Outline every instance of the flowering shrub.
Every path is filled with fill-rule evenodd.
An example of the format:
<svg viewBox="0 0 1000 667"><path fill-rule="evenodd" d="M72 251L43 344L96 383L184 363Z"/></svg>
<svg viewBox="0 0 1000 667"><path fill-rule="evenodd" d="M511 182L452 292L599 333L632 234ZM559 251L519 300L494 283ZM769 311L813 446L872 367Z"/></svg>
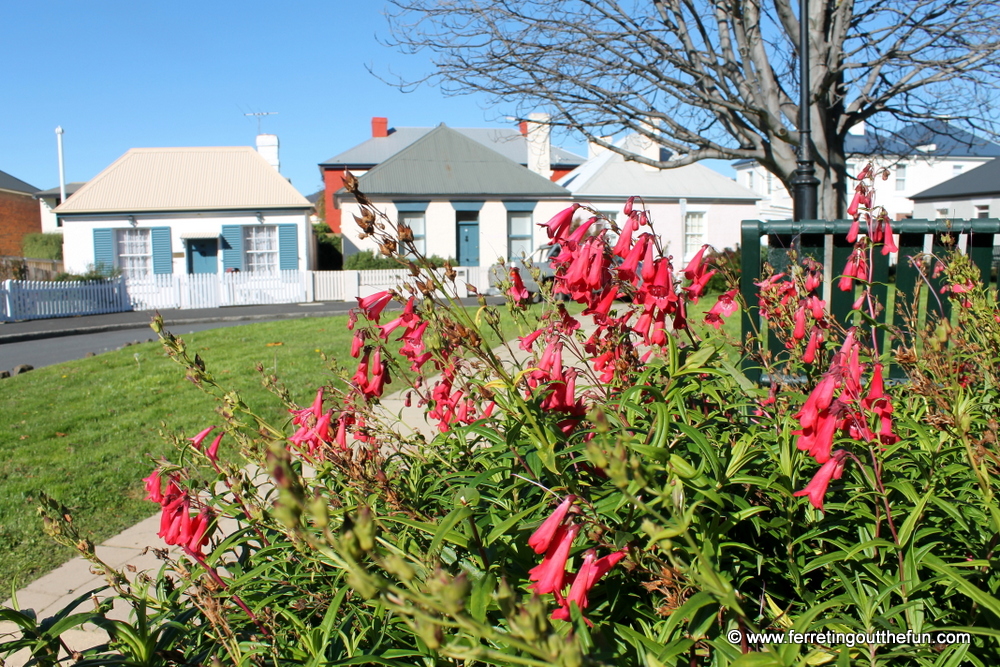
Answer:
<svg viewBox="0 0 1000 667"><path fill-rule="evenodd" d="M872 206L872 168L859 175L852 257L833 289L855 290L864 327L833 321L821 297L822 267L809 260L761 277L759 307L788 353L780 361L752 346L739 351L766 367L771 385L757 387L742 374L717 326L741 306L735 290L725 291L696 322L693 314L715 273L704 248L684 267L675 266L638 201L627 202L625 226L590 232L593 220L571 230L576 204L544 224L550 241L560 246L548 312L535 319L519 271L511 271L505 303L522 330L501 331L499 312L484 301L471 313L449 296L466 291L448 263L440 273L405 259L414 278L404 288L361 298L352 320L354 361L306 407L293 404L276 377L263 378L289 410L289 424L268 424L156 322L166 346L194 382L219 398L217 424L178 444L177 461L160 461L146 481L147 501L160 505L165 566L155 580L107 569L54 501L46 500L46 529L102 566L119 597L137 608L136 624L106 621L103 610L85 616L108 627L114 643L82 654L80 664L527 665L1000 665L997 548L1000 537L996 400L1000 321L995 302L961 254L944 263L950 297L961 307L955 324L934 317L894 335L906 343L893 356L879 347L878 305L871 293L871 257L894 247L888 214ZM363 212L357 224L390 257L413 253L411 230L384 218L349 179ZM430 434L408 434L381 406L389 391L405 391L405 405L421 407ZM55 641L23 614L17 619L49 665ZM910 383L886 386L888 363L899 363L910 373ZM222 463L221 448L240 451L247 467ZM495 350L486 343L489 328L510 342ZM580 304L568 310L557 296Z"/></svg>

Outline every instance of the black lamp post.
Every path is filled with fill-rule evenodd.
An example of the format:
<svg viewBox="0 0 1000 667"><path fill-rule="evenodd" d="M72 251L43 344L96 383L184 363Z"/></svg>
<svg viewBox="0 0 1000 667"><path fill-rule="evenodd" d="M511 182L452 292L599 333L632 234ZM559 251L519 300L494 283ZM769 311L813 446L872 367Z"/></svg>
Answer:
<svg viewBox="0 0 1000 667"><path fill-rule="evenodd" d="M797 169L791 181L794 193L794 205L793 212L794 220L815 220L818 216L818 190L819 180L815 177L813 144L811 140L809 82L809 55L808 0L800 0L800 91L799 128L800 143L797 153Z"/></svg>

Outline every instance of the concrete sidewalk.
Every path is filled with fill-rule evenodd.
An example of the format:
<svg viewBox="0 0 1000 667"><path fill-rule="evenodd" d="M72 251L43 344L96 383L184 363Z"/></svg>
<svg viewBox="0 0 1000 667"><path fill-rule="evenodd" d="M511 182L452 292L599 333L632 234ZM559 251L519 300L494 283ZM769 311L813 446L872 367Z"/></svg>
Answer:
<svg viewBox="0 0 1000 667"><path fill-rule="evenodd" d="M81 557L77 557L18 591L15 595L20 609L34 609L37 619L43 619L56 613L82 594L106 585L103 577L91 571L91 564ZM110 566L127 573L132 581L138 572L148 571L152 576L162 564L152 552L152 548L162 549L166 546L158 536L160 518L158 513L96 546L98 556ZM424 408L405 405L405 395L408 390L404 389L382 398L380 411L405 434L421 432L429 441L439 433L435 425L425 421ZM94 626L86 626L63 634L63 638L70 648L78 651L105 643L109 639L104 631ZM516 342L509 347L502 345L493 350L501 360L512 367L523 363L528 354L518 349ZM116 607L108 616L113 619L128 621L130 608L123 604ZM7 659L6 666L23 667L30 657L23 651ZM5 634L15 632L17 627L11 622L0 622L0 642ZM234 531L236 522L220 526L220 533L225 534ZM77 612L90 611L91 605L86 601L77 608ZM8 598L0 606L10 607L12 602ZM109 592L105 591L97 597L107 597Z"/></svg>

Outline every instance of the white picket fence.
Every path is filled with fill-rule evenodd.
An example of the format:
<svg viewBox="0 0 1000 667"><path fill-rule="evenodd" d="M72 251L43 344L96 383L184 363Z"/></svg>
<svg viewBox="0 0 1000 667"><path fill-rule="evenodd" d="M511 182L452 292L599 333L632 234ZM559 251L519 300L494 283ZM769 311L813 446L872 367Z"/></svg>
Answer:
<svg viewBox="0 0 1000 667"><path fill-rule="evenodd" d="M142 279L117 278L105 281L81 282L4 281L0 286L0 321L10 321L97 314L135 310L212 308L227 306L311 302L316 301L347 301L414 281L407 270L383 270L379 271L287 271L266 275L244 272L220 274L164 274ZM489 267L456 267L459 296L470 294L464 286L470 284L483 294L489 287Z"/></svg>

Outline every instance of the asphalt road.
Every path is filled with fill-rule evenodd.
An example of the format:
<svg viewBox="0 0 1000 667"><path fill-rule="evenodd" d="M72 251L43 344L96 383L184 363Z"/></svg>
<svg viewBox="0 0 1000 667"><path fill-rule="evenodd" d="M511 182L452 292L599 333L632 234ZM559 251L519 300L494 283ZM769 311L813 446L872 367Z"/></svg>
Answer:
<svg viewBox="0 0 1000 667"><path fill-rule="evenodd" d="M147 326L140 328L61 337L11 343L0 345L0 370L10 370L15 366L21 364L30 364L36 369L51 365L84 358L89 353L98 354L120 348L126 343L137 341L144 342L149 339L156 339L156 334ZM245 325L272 320L254 320L256 321L214 322L168 326L169 330L176 335L180 335L212 329Z"/></svg>

